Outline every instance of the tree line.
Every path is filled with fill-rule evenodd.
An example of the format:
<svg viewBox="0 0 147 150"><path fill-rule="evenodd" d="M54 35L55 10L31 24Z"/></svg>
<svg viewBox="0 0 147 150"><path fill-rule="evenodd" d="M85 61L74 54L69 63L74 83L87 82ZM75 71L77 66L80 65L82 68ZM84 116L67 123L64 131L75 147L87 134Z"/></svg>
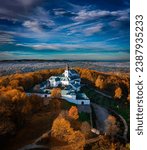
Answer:
<svg viewBox="0 0 147 150"><path fill-rule="evenodd" d="M38 111L42 108L43 104L43 102L42 98L36 95L27 96L25 92L26 91L30 89L37 84L42 82L44 81L51 76L59 74L63 72L63 69L55 69L51 70L44 70L35 72L25 73L18 74L18 73L12 75L0 77L0 141L5 137L15 134L16 131L24 125L28 116L33 113Z"/></svg>
<svg viewBox="0 0 147 150"><path fill-rule="evenodd" d="M115 99L125 99L128 103L130 100L130 78L128 74L118 73L106 73L98 72L93 70L77 68L77 70L80 74L81 77L83 81L92 85L96 87L100 90L104 92L109 94L110 95Z"/></svg>

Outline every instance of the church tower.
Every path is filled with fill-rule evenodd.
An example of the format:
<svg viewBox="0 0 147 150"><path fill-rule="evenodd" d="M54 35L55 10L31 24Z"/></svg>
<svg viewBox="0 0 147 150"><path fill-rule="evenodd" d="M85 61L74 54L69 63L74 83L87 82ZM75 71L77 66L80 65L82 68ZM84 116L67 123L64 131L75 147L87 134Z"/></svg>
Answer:
<svg viewBox="0 0 147 150"><path fill-rule="evenodd" d="M69 66L70 65L66 64L66 68L64 73L65 77L69 77Z"/></svg>
<svg viewBox="0 0 147 150"><path fill-rule="evenodd" d="M69 66L70 65L66 64L66 70L69 70Z"/></svg>

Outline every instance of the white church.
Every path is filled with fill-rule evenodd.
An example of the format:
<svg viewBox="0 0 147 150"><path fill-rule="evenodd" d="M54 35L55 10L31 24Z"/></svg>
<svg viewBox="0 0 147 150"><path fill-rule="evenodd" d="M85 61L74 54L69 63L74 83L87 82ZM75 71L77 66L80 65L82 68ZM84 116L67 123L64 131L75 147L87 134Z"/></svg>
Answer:
<svg viewBox="0 0 147 150"><path fill-rule="evenodd" d="M52 87L56 87L63 86L61 87L66 86L70 86L74 89L72 90L79 91L80 91L81 84L80 86L81 81L80 76L75 70L71 69L70 70L68 65L67 65L65 70L63 74L59 76L51 76L48 80L51 88Z"/></svg>
<svg viewBox="0 0 147 150"><path fill-rule="evenodd" d="M90 104L90 100L89 99L86 95L85 93L81 93L80 91L81 85L81 80L80 76L76 70L72 69L71 70L67 64L65 71L64 72L64 73L58 76L52 76L46 81L41 84L40 85L40 92L38 93L33 93L43 97L50 97L51 95L51 88L61 87L61 94L62 98L72 103L74 103L78 105L88 105Z"/></svg>

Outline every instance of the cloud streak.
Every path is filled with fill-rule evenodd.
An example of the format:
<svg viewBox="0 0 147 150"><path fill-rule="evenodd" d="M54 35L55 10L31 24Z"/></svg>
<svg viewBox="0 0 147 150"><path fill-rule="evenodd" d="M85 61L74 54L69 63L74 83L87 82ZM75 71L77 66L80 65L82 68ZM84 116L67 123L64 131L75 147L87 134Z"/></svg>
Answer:
<svg viewBox="0 0 147 150"><path fill-rule="evenodd" d="M39 32L40 34L41 30L41 29L37 21L28 21L30 20L26 21L23 23L23 26L34 32Z"/></svg>
<svg viewBox="0 0 147 150"><path fill-rule="evenodd" d="M73 20L79 22L92 20L99 19L105 17L111 17L109 16L114 17L118 17L118 20L120 20L124 18L127 19L125 18L129 18L129 9L125 10L110 11L106 10L89 10L83 9L85 10L81 10L78 12L76 17L73 17Z"/></svg>
<svg viewBox="0 0 147 150"><path fill-rule="evenodd" d="M101 31L103 26L102 24L97 24L97 25L90 27L87 28L83 30L83 31L86 36L90 36Z"/></svg>
<svg viewBox="0 0 147 150"><path fill-rule="evenodd" d="M52 43L48 44L43 43L41 44L16 44L16 46L26 47L33 48L35 50L42 50L40 51L47 50L53 50L61 52L64 50L64 52L78 51L76 50L79 49L80 49L81 53L86 50L88 50L90 52L91 49L91 52L110 52L114 51L117 52L118 50L119 49L119 51L125 51L124 48L119 47L118 49L117 45L111 45L111 47L108 43L104 42L90 42L92 43L78 44L56 44Z"/></svg>

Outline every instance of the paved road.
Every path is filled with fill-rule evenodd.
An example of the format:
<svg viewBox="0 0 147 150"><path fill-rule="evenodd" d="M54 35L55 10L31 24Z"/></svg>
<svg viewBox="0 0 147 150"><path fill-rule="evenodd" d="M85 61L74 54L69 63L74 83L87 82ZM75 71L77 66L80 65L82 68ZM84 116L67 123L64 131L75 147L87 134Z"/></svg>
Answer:
<svg viewBox="0 0 147 150"><path fill-rule="evenodd" d="M94 109L96 116L96 123L97 129L98 129L103 132L105 132L105 121L107 118L109 114L107 109L104 108L94 103L91 103L93 108L94 108Z"/></svg>
<svg viewBox="0 0 147 150"><path fill-rule="evenodd" d="M37 149L48 150L48 147L46 146L33 144L29 144L31 145L27 145L20 149L17 150L26 150Z"/></svg>
<svg viewBox="0 0 147 150"><path fill-rule="evenodd" d="M108 98L112 99L112 96L109 95L102 92L98 90L95 90L96 93L97 91L97 93L102 95Z"/></svg>
<svg viewBox="0 0 147 150"><path fill-rule="evenodd" d="M77 105L79 113L80 112L82 112L91 113L91 109L90 105Z"/></svg>

